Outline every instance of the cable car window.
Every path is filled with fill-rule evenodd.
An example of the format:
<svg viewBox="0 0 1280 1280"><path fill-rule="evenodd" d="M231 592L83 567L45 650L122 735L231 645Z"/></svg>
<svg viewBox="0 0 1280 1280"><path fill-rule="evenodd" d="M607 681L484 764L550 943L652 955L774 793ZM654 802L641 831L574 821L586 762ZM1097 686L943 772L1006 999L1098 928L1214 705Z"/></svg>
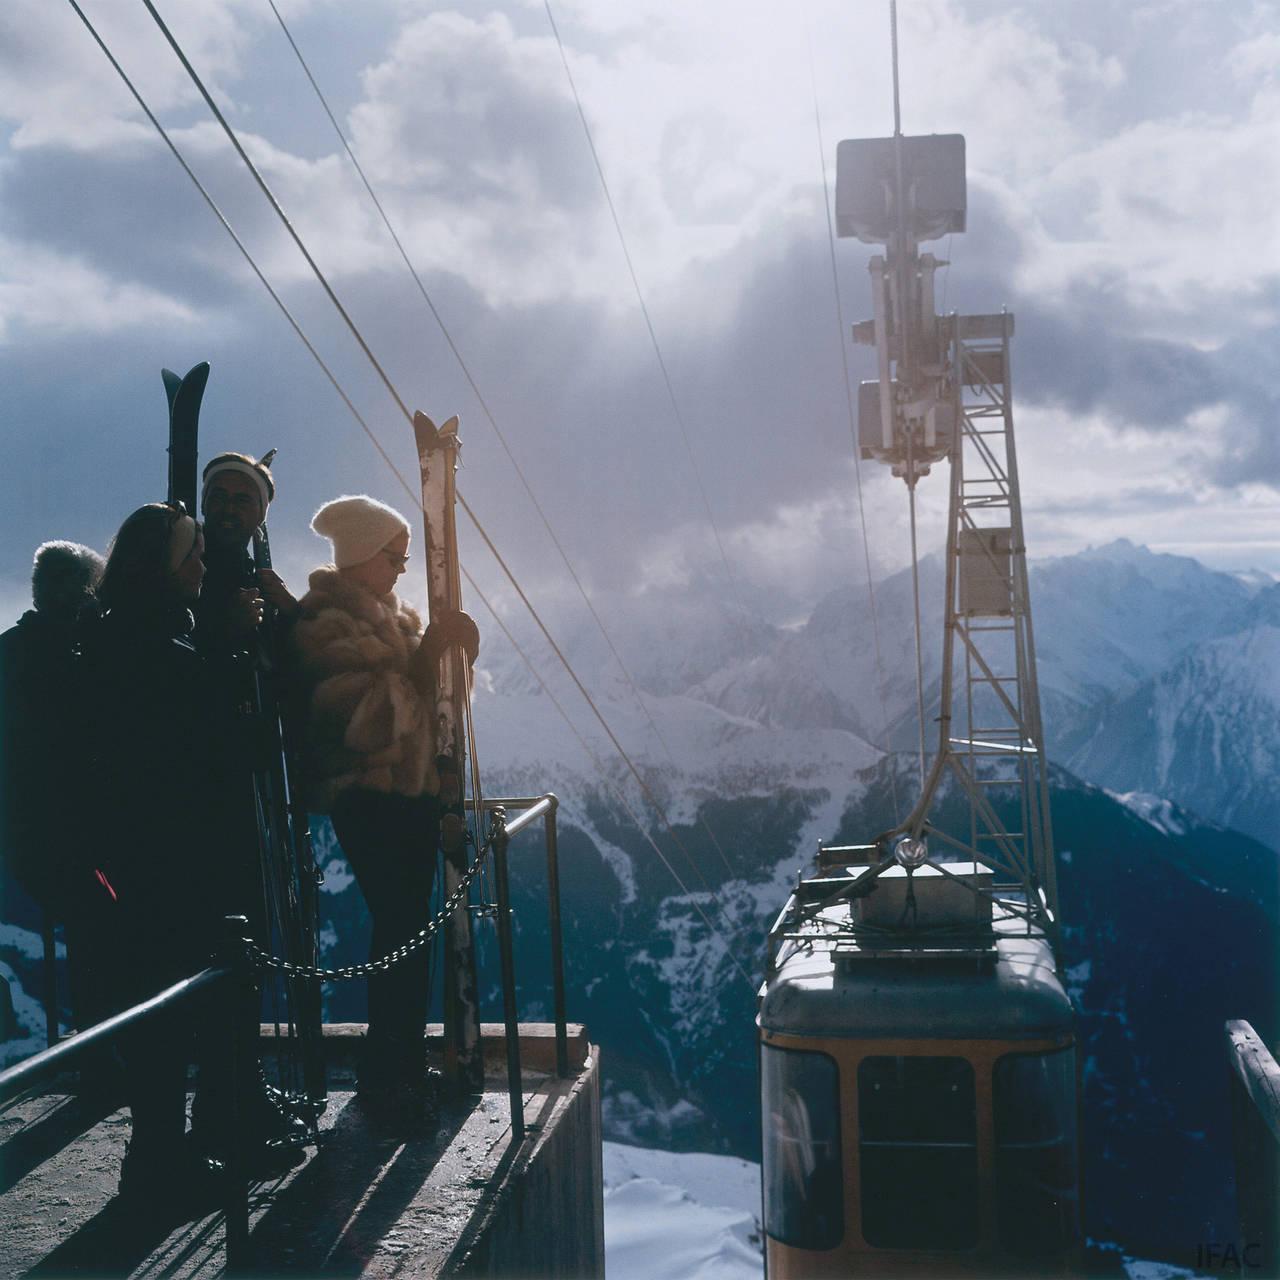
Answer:
<svg viewBox="0 0 1280 1280"><path fill-rule="evenodd" d="M1002 1247L1021 1256L1053 1254L1064 1251L1078 1235L1077 1157L1075 1054L1073 1048L1047 1054L1008 1054L997 1060L993 1075L993 1095L997 1192L997 1226Z"/></svg>
<svg viewBox="0 0 1280 1280"><path fill-rule="evenodd" d="M863 1237L870 1246L884 1248L972 1248L978 1244L978 1190L974 1070L966 1059L955 1057L877 1056L862 1059L858 1075L859 1123L859 1168Z"/></svg>
<svg viewBox="0 0 1280 1280"><path fill-rule="evenodd" d="M839 1074L835 1061L826 1054L780 1048L762 1044L763 1173L765 1229L772 1238L794 1247L818 1250L834 1249L843 1239L843 1183L841 1166Z"/></svg>

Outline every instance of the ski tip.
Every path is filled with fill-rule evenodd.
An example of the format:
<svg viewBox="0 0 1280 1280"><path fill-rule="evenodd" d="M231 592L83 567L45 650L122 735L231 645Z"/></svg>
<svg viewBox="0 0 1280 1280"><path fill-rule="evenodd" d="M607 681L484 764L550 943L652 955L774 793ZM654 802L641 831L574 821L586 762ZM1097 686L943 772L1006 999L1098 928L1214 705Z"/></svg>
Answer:
<svg viewBox="0 0 1280 1280"><path fill-rule="evenodd" d="M420 452L425 449L435 448L438 438L438 429L432 420L425 414L420 411L414 411L413 426L417 446Z"/></svg>
<svg viewBox="0 0 1280 1280"><path fill-rule="evenodd" d="M269 468L279 449L273 447L264 453L258 460L260 465Z"/></svg>
<svg viewBox="0 0 1280 1280"><path fill-rule="evenodd" d="M193 366L182 379L182 386L197 389L202 392L210 373L210 364L206 360Z"/></svg>
<svg viewBox="0 0 1280 1280"><path fill-rule="evenodd" d="M173 404L182 381L180 377L170 369L162 368L161 374L169 405L170 412L172 412Z"/></svg>
<svg viewBox="0 0 1280 1280"><path fill-rule="evenodd" d="M457 430L460 418L456 415L449 418L440 428L424 413L416 411L413 422L415 437L419 451L434 449L446 445L457 444Z"/></svg>

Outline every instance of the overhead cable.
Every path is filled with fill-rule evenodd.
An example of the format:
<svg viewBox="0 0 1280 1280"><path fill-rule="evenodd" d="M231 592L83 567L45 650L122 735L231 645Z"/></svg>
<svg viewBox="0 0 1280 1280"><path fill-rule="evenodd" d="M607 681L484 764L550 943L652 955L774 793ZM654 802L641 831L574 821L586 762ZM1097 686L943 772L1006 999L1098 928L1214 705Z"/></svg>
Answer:
<svg viewBox="0 0 1280 1280"><path fill-rule="evenodd" d="M674 767L680 766L648 707L638 686L595 606L489 406L460 350L336 117L322 89L274 0L267 1L298 62L402 259L485 416L499 441L581 597L655 736ZM722 846L700 814L699 821L729 874L734 874Z"/></svg>
<svg viewBox="0 0 1280 1280"><path fill-rule="evenodd" d="M233 147L292 239L406 420L412 423L413 415L303 240L190 61L151 0L142 1ZM499 565L586 701L642 785L643 781L587 690L461 491L456 491L457 501ZM398 469L392 464L393 471L412 500L420 505L420 501ZM682 851L697 875L702 875L690 855L681 844Z"/></svg>
<svg viewBox="0 0 1280 1280"><path fill-rule="evenodd" d="M713 926L696 902L695 894L688 888L635 812L622 789L610 781L603 763L575 725L553 691L531 661L501 617L496 608L467 571L463 568L463 573L471 588L487 609L528 670L555 707L575 738L595 767L604 784L617 800L642 836L675 880L708 928L721 943L730 959L754 987L754 983L725 941L722 934ZM659 820L671 831L670 824L659 808ZM715 891L707 890L711 897L715 900ZM646 797L652 800L652 796L646 791Z"/></svg>
<svg viewBox="0 0 1280 1280"><path fill-rule="evenodd" d="M847 333L840 289L830 195L825 158L825 144L818 95L816 71L813 58L811 34L806 24L810 76L822 182L833 293L843 376L843 386L850 433L871 622L883 735L890 731L881 640L872 568L869 550L869 535L862 480L860 448L847 350ZM895 823L900 818L900 809L897 788L896 766L889 770ZM885 753L891 754L886 744Z"/></svg>
<svg viewBox="0 0 1280 1280"><path fill-rule="evenodd" d="M725 569L727 581L731 588L737 587L692 447L690 435L675 394L674 388L639 281L605 174L549 1L543 1L570 88L611 217L665 386L675 420L678 424L703 506Z"/></svg>
<svg viewBox="0 0 1280 1280"><path fill-rule="evenodd" d="M415 493L319 353L278 294L266 279L245 245L173 142L76 0L67 0L156 130L230 236L293 329L322 370L377 451L405 491L412 503L421 510L421 496ZM626 764L656 808L661 809L640 774L614 734L556 642L460 492L456 495L459 502L518 594L546 639L598 719ZM347 313L340 305L316 264L299 241L299 246L343 317L351 328L371 361L381 374L384 382L398 404L411 420L411 416ZM272 205L298 241L297 234L261 178L251 160L237 144L237 150L271 200ZM227 132L234 138L232 131L210 98L187 60L179 53L184 65ZM722 942L747 981L752 984L752 980L722 936ZM693 905L711 931L719 936L719 932L694 901ZM662 860L684 892L688 891L667 860ZM168 31L148 0L143 0L163 30ZM468 581L475 583L468 573Z"/></svg>

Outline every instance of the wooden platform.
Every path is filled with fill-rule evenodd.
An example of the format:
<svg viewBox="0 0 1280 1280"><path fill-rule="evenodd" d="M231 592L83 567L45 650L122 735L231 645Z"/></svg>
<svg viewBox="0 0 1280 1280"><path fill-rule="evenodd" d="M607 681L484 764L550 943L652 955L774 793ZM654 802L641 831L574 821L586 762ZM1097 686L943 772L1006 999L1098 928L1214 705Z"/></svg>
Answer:
<svg viewBox="0 0 1280 1280"><path fill-rule="evenodd" d="M255 1185L251 1197L251 1274L389 1276L603 1274L598 1055L574 1027L568 1078L554 1077L554 1039L540 1026L521 1027L526 1140L513 1147L505 1076L490 1075L483 1095L443 1110L435 1130L398 1134L372 1124L348 1087L332 1089L318 1147L308 1148L305 1162L275 1181ZM129 1207L114 1194L128 1128L128 1111L96 1109L74 1094L50 1092L16 1105L0 1115L0 1275L103 1275L212 1277L225 1273L223 1217L219 1212L170 1228ZM501 1057L502 1041L486 1036L486 1061ZM355 1038L344 1028L334 1039Z"/></svg>

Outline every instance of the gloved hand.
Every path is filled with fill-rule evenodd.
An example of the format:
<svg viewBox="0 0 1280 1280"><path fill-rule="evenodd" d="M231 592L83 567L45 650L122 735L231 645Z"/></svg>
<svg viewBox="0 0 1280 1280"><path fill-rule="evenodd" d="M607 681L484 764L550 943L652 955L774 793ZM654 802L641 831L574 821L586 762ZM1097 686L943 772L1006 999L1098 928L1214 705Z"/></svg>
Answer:
<svg viewBox="0 0 1280 1280"><path fill-rule="evenodd" d="M453 645L459 645L466 654L469 664L474 666L479 648L479 636L478 629L473 619L462 610L453 610L445 613L430 622L420 642L420 648L426 648L438 657L442 655Z"/></svg>
<svg viewBox="0 0 1280 1280"><path fill-rule="evenodd" d="M462 646L470 665L474 665L479 649L479 634L474 620L463 611L451 611L431 621L426 629L410 662L410 678L425 697L434 692L439 659L453 645Z"/></svg>

